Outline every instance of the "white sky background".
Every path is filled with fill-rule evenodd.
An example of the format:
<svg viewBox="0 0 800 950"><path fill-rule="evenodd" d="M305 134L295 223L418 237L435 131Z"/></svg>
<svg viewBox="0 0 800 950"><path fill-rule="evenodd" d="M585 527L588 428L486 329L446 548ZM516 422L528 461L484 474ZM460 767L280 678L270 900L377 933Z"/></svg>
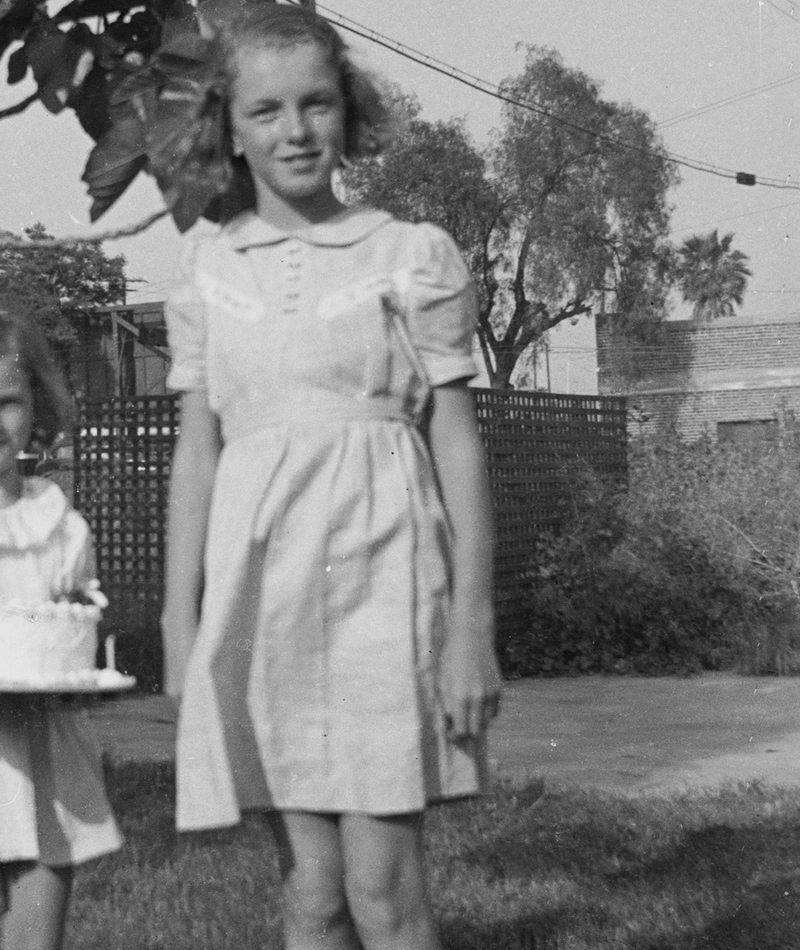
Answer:
<svg viewBox="0 0 800 950"><path fill-rule="evenodd" d="M325 0L320 12L329 9L493 83L520 71L524 57L515 44L532 43L557 49L569 67L577 67L602 84L605 97L645 109L657 123L797 74L798 80L668 127L662 132L668 151L733 170L800 183L800 117L795 116L800 84L800 12L790 0L468 0L409 0L391 4L370 0ZM80 178L91 144L70 111L53 118L38 102L24 114L0 122L0 228L15 231L40 220L55 236L87 234L132 223L161 206L158 191L144 176L96 226L88 226L89 202ZM742 187L729 180L683 168L681 184L672 192L674 240L715 229L736 232L735 245L750 256L753 275L742 315L800 312L800 278L796 264L800 231L800 191ZM462 117L479 144L500 119L500 102L364 40L347 37L371 66L419 97L426 119ZM140 236L105 244L107 254L125 253L129 279L148 282L134 285L130 302L164 298L175 266L180 238L171 222L162 221ZM553 335L551 368L554 391L596 392L592 321ZM0 89L0 109L32 92L32 84ZM674 317L687 316L686 308L677 304Z"/></svg>

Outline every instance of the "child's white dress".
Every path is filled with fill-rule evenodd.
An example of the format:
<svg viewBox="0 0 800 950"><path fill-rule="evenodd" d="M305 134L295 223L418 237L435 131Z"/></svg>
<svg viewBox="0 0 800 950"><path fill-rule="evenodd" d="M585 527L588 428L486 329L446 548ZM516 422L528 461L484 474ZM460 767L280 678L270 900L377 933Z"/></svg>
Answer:
<svg viewBox="0 0 800 950"><path fill-rule="evenodd" d="M295 235L282 232L248 212L211 237L191 242L166 311L173 361L169 384L178 391L204 391L220 420L225 445L218 466L209 526L201 629L190 663L178 726L178 826L188 829L236 823L243 808L267 807L328 812L404 813L421 809L430 801L476 793L484 781L484 743L458 747L447 741L437 687L437 664L447 624L450 576L449 531L428 449L417 425L429 387L475 375L471 350L476 314L474 291L466 268L451 238L434 226L400 223L382 212L356 208Z"/></svg>
<svg viewBox="0 0 800 950"><path fill-rule="evenodd" d="M86 711L52 697L23 698L0 693L0 862L32 859L51 866L76 864L120 848L122 841L105 795L100 759ZM63 593L79 590L95 577L89 528L83 518L69 507L60 487L42 478L25 479L22 499L0 511L0 600L28 603L34 606ZM3 660L0 654L0 680Z"/></svg>

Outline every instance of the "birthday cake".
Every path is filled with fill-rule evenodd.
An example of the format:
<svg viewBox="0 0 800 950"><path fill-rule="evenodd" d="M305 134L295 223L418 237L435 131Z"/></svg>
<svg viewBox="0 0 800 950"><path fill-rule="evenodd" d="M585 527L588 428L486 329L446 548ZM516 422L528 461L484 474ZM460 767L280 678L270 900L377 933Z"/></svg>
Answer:
<svg viewBox="0 0 800 950"><path fill-rule="evenodd" d="M44 686L50 683L64 683L77 682L88 677L97 678L96 659L98 644L98 627L103 607L107 602L99 590L93 588L80 595L80 600L89 602L74 602L70 599L48 602L33 606L12 603L0 604L0 681Z"/></svg>

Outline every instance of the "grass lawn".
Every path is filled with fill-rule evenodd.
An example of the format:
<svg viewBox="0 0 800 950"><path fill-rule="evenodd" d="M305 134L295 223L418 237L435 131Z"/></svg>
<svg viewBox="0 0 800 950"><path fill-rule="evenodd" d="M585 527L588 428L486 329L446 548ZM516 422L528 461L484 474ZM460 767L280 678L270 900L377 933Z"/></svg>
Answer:
<svg viewBox="0 0 800 950"><path fill-rule="evenodd" d="M710 793L634 798L568 788L551 790L535 805L524 792L502 787L484 800L433 809L428 826L431 890L447 950L717 950L792 950L800 947L800 789L782 790L751 784ZM256 815L231 831L177 836L173 828L173 774L171 766L130 764L110 771L110 793L128 841L124 850L78 871L65 950L278 950L281 946L277 874L268 829Z"/></svg>

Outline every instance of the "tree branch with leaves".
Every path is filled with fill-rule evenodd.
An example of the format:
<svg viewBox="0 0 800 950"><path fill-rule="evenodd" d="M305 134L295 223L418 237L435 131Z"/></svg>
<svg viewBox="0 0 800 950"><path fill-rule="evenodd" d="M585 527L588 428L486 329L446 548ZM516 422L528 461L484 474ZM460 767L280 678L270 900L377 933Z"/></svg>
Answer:
<svg viewBox="0 0 800 950"><path fill-rule="evenodd" d="M55 244L41 223L25 229L22 236L7 235L14 240L9 246L0 247L0 309L12 309L38 323L58 355L65 360L79 343L83 315L87 310L124 304L126 291L125 260L123 256L108 257L95 242L74 242L68 245Z"/></svg>
<svg viewBox="0 0 800 950"><path fill-rule="evenodd" d="M214 30L214 4L206 0L73 0L58 8L40 0L0 0L0 57L10 51L7 62L7 82L13 86L32 76L38 90L0 114L6 120L38 100L53 114L72 109L85 132L95 141L83 177L93 201L90 213L92 222L103 215L142 171L154 177L179 230L184 231L204 215L216 221L223 212L220 202L234 179L226 141L220 74L208 37ZM299 0L301 5L314 8L313 0Z"/></svg>
<svg viewBox="0 0 800 950"><path fill-rule="evenodd" d="M505 104L500 130L486 149L476 147L459 121L429 123L422 119L412 100L402 100L407 126L391 153L345 172L345 183L350 195L412 221L430 220L450 231L462 250L478 286L480 305L478 335L492 386L510 387L539 342L553 327L599 310L630 306L636 319L657 320L665 315L670 273L663 263L668 258L669 190L678 180L651 121L642 111L603 100L598 85L578 70L567 69L556 52L529 47L522 73L505 81L502 92L511 100L531 106Z"/></svg>

